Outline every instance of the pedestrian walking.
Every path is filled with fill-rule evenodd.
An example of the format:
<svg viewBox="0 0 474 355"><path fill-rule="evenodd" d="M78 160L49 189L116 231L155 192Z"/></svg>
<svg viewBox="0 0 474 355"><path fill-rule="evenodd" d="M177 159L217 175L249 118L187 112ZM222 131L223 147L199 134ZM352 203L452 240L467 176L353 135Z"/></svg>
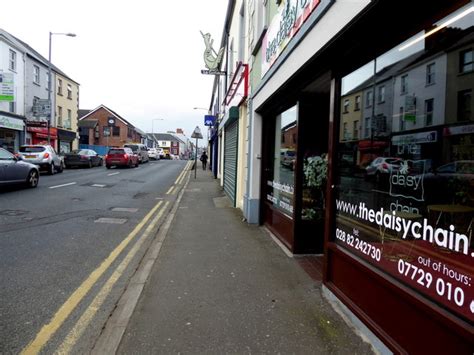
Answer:
<svg viewBox="0 0 474 355"><path fill-rule="evenodd" d="M201 163L202 161L202 166L203 170L206 170L207 163L208 157L205 151L204 151L201 156L200 159Z"/></svg>

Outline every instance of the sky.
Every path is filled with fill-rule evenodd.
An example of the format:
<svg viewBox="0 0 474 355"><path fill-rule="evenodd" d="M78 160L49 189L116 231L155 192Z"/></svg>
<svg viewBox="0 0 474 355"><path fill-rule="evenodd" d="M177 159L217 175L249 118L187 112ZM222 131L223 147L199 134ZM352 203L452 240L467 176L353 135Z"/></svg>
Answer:
<svg viewBox="0 0 474 355"><path fill-rule="evenodd" d="M49 32L74 33L76 37L52 35L52 62L69 77L80 84L79 109L93 109L103 104L145 132L167 132L182 128L189 138L198 125L206 138L207 129L204 125L205 110L193 107L205 108L209 107L214 76L201 74L201 69L206 69L203 60L204 42L200 32L209 33L214 41L214 49L218 50L221 41L227 6L227 0L176 1L151 0L83 0L79 1L49 0L16 0L9 3L7 10L0 13L0 27L28 44L48 59ZM206 144L204 138L199 146Z"/></svg>

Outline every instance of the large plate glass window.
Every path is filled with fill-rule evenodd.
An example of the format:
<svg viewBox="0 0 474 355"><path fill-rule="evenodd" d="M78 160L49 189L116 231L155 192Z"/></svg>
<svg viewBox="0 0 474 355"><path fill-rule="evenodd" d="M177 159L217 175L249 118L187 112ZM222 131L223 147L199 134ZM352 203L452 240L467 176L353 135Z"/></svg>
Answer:
<svg viewBox="0 0 474 355"><path fill-rule="evenodd" d="M474 212L474 109L473 105L474 75L472 56L474 44L474 5L471 3L437 22L427 30L417 34L342 79L341 110L337 165L336 198L336 224L334 240L357 259L362 259L414 290L424 298L435 303L461 319L474 322L474 250L473 246Z"/></svg>
<svg viewBox="0 0 474 355"><path fill-rule="evenodd" d="M267 201L271 203L275 209L279 211L288 217L293 218L294 204L294 170L296 162L297 134L297 112L296 105L276 117L275 132L275 141L273 165L273 175L268 177L266 189L267 193L266 196Z"/></svg>

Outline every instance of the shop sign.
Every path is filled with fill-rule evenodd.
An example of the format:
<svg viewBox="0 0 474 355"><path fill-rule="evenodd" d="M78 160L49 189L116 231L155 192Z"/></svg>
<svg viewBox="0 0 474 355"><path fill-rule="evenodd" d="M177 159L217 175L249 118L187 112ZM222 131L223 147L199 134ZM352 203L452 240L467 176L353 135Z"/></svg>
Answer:
<svg viewBox="0 0 474 355"><path fill-rule="evenodd" d="M213 41L209 33L204 34L201 30L200 32L205 42L205 48L203 56L205 64L207 70L202 70L201 73L211 75L225 75L225 72L219 70L223 57L225 47L220 48L219 52L216 52L213 47Z"/></svg>
<svg viewBox="0 0 474 355"><path fill-rule="evenodd" d="M433 143L437 142L437 131L430 131L428 132L422 132L414 134L402 135L392 137L392 144L395 145L422 144L427 143Z"/></svg>
<svg viewBox="0 0 474 355"><path fill-rule="evenodd" d="M467 125L451 127L446 127L443 132L444 137L445 136L449 136L467 134L473 134L474 132L474 124L470 124L472 125Z"/></svg>
<svg viewBox="0 0 474 355"><path fill-rule="evenodd" d="M0 72L0 101L10 101L8 102L14 101L14 77L13 73L8 73Z"/></svg>
<svg viewBox="0 0 474 355"><path fill-rule="evenodd" d="M280 4L278 12L271 22L266 33L262 43L262 76L267 72L284 50L290 41L296 34L316 7L320 4L321 0L283 0Z"/></svg>
<svg viewBox="0 0 474 355"><path fill-rule="evenodd" d="M0 115L0 127L9 129L22 131L24 128L24 124L23 120L13 118L5 116Z"/></svg>
<svg viewBox="0 0 474 355"><path fill-rule="evenodd" d="M406 95L405 98L405 108L403 118L405 121L416 122L416 100L415 96Z"/></svg>

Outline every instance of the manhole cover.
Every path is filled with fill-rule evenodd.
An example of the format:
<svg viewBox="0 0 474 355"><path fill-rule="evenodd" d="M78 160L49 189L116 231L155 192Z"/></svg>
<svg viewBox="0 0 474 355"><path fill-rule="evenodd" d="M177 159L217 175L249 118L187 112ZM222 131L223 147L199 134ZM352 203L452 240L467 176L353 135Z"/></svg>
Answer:
<svg viewBox="0 0 474 355"><path fill-rule="evenodd" d="M22 210L0 210L0 215L11 216L20 216L28 213L28 211Z"/></svg>
<svg viewBox="0 0 474 355"><path fill-rule="evenodd" d="M100 218L94 221L96 223L100 223L117 224L123 224L127 222L127 219L119 218L110 218L102 217L104 218Z"/></svg>

